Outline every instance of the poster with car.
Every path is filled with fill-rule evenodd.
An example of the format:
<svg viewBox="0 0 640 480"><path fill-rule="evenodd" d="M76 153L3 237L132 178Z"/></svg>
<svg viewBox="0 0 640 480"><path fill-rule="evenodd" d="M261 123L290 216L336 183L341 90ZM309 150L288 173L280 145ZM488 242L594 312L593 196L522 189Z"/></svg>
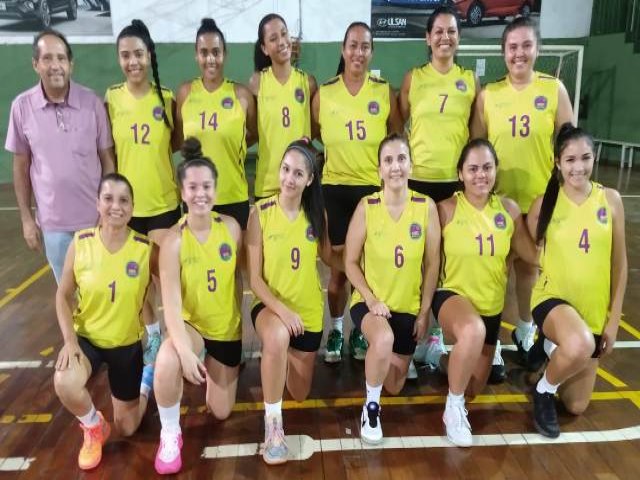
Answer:
<svg viewBox="0 0 640 480"><path fill-rule="evenodd" d="M12 38L31 36L47 27L55 28L67 36L113 36L110 9L110 0L0 0L0 37L8 41Z"/></svg>
<svg viewBox="0 0 640 480"><path fill-rule="evenodd" d="M449 5L456 10L462 21L462 35L471 38L499 38L504 28L505 23L509 21L516 15L535 16L539 14L541 0L371 0L371 26L375 37L388 38L424 38L427 19L433 10L442 5Z"/></svg>

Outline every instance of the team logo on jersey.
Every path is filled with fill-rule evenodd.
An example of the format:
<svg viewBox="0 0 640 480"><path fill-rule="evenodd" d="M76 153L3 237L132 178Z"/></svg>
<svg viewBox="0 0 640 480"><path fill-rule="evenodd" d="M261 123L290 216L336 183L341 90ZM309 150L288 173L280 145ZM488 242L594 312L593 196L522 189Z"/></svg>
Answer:
<svg viewBox="0 0 640 480"><path fill-rule="evenodd" d="M535 98L534 103L534 107L538 110L545 110L547 107L548 101L546 97L544 96L539 96Z"/></svg>
<svg viewBox="0 0 640 480"><path fill-rule="evenodd" d="M608 219L606 207L601 207L597 212L596 217L597 215L597 220L602 224L607 224Z"/></svg>
<svg viewBox="0 0 640 480"><path fill-rule="evenodd" d="M234 103L233 99L230 97L225 97L221 102L221 106L225 109L230 109L233 107Z"/></svg>
<svg viewBox="0 0 640 480"><path fill-rule="evenodd" d="M310 225L308 225L305 235L307 239L308 240L313 242L316 238L315 233L312 226Z"/></svg>
<svg viewBox="0 0 640 480"><path fill-rule="evenodd" d="M502 230L506 228L506 220L505 216L501 213L497 213L494 218L494 223L497 228Z"/></svg>
<svg viewBox="0 0 640 480"><path fill-rule="evenodd" d="M412 223L409 228L409 234L411 239L420 239L422 235L422 229L420 224L416 223Z"/></svg>
<svg viewBox="0 0 640 480"><path fill-rule="evenodd" d="M300 103L304 103L305 99L305 95L303 89L301 88L296 88L294 93L294 97L296 101Z"/></svg>
<svg viewBox="0 0 640 480"><path fill-rule="evenodd" d="M153 108L152 114L154 119L158 121L162 121L163 119L164 111L162 107L161 106L157 106Z"/></svg>
<svg viewBox="0 0 640 480"><path fill-rule="evenodd" d="M227 243L224 243L220 245L219 251L220 257L223 261L227 261L231 259L232 255L232 250L231 246Z"/></svg>
<svg viewBox="0 0 640 480"><path fill-rule="evenodd" d="M379 113L380 109L380 107L377 101L370 101L368 105L368 112L372 115L376 115Z"/></svg>
<svg viewBox="0 0 640 480"><path fill-rule="evenodd" d="M460 79L456 81L455 85L458 90L462 92L466 92L467 90L467 86L465 81L461 79Z"/></svg>
<svg viewBox="0 0 640 480"><path fill-rule="evenodd" d="M129 261L126 265L125 271L128 277L134 278L138 276L139 274L139 267L138 263L134 261Z"/></svg>

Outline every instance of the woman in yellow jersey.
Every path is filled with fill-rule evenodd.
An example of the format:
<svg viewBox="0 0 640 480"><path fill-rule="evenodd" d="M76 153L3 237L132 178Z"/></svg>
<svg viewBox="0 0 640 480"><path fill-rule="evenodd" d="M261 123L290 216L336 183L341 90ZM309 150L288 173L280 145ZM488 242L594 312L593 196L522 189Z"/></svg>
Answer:
<svg viewBox="0 0 640 480"><path fill-rule="evenodd" d="M347 28L342 45L342 53L337 76L320 86L312 101L313 130L318 131L325 148L325 160L322 183L328 218L328 232L331 243L338 251L343 249L350 219L360 199L380 189L376 154L379 144L389 132L402 132L402 123L397 106L396 96L387 81L371 75L368 70L373 53L373 41L370 28L363 22L354 22ZM342 272L332 269L328 287L328 300L332 323L332 329L329 335L325 360L331 363L340 361L343 342L342 322L347 295L345 287L346 277ZM367 346L361 332L353 328L349 342L352 356L363 360Z"/></svg>
<svg viewBox="0 0 640 480"><path fill-rule="evenodd" d="M158 246L169 228L177 222L180 216L177 187L175 183L172 160L173 123L175 104L172 91L161 86L154 43L145 24L139 20L133 20L131 24L125 27L117 37L118 60L126 81L112 86L106 92L105 100L112 128L117 160L117 171L127 177L133 186L136 197L136 202L129 226L137 232L148 236ZM145 306L144 318L148 338L144 354L145 364L153 363L161 342L160 325L154 318L152 306L153 292ZM154 82L148 81L150 68Z"/></svg>
<svg viewBox="0 0 640 480"><path fill-rule="evenodd" d="M339 267L340 261L333 259L327 232L317 153L306 138L292 143L285 150L280 169L280 193L257 202L250 215L247 233L247 254L251 287L256 297L251 312L251 317L262 344L261 377L265 408L265 440L262 453L264 461L270 465L287 462L288 450L284 437L281 407L284 385L295 400L303 401L310 391L316 354L322 338L324 302L316 260L319 255L327 265Z"/></svg>
<svg viewBox="0 0 640 480"><path fill-rule="evenodd" d="M440 278L432 303L432 310L447 337L454 345L451 354L440 357L439 362L448 375L449 391L443 418L448 439L456 445L466 447L472 444L471 430L465 407L465 394L472 397L481 392L487 383L498 337L507 281L507 258L511 250L531 262L536 262L536 248L528 233L517 204L512 200L497 195L494 191L496 175L498 170L498 159L492 145L485 139L476 139L464 146L457 164L457 169L461 190L437 205L442 232L442 252Z"/></svg>
<svg viewBox="0 0 640 480"><path fill-rule="evenodd" d="M426 64L412 69L405 75L399 98L400 110L404 121L410 121L410 142L414 166L409 186L413 190L431 197L436 203L452 196L458 187L456 164L461 152L469 137L469 125L473 103L480 86L473 71L465 69L455 63L460 31L460 21L454 8L449 6L442 6L435 9L428 19L426 27L426 42L431 56Z"/></svg>
<svg viewBox="0 0 640 480"><path fill-rule="evenodd" d="M578 415L585 411L590 401L600 357L611 353L617 336L627 278L627 266L623 204L618 192L590 180L594 162L594 145L592 137L584 131L567 123L560 130L555 143L555 167L544 194L533 202L527 222L531 233L541 247L540 274L533 290L531 306L534 319L541 333L534 348L541 342L550 360L534 392L534 425L540 434L555 438L560 434L555 405L556 391L568 412Z"/></svg>
<svg viewBox="0 0 640 480"><path fill-rule="evenodd" d="M286 23L280 15L272 13L263 17L258 27L258 39L255 45L254 60L254 72L249 83L249 88L257 99L257 125L259 138L254 195L256 199L265 198L279 192L279 169L283 154L289 144L296 139L311 136L310 106L311 100L317 89L315 77L291 65L292 44Z"/></svg>
<svg viewBox="0 0 640 480"><path fill-rule="evenodd" d="M388 393L398 394L404 385L410 361L416 346L416 341L423 336L438 274L440 242L440 229L436 207L431 199L407 188L412 165L407 138L393 133L381 142L379 149L379 173L383 186L380 192L364 197L357 206L350 223L344 253L345 271L355 290L352 297L350 313L355 326L361 329L369 346L365 360L366 398L361 417L361 439L368 443L380 443L383 437L380 419L380 397L383 384Z"/></svg>
<svg viewBox="0 0 640 480"><path fill-rule="evenodd" d="M560 79L535 71L534 67L540 46L540 41L536 27L530 18L518 17L505 28L502 38L502 50L508 73L505 77L486 86L477 97L471 129L472 138L486 138L493 144L501 163L497 178L497 192L515 200L525 217L532 202L537 196L543 193L553 166L553 137L562 124L572 120L572 106L566 90ZM531 291L537 275L536 268L517 258L514 262L517 313L515 306L508 308L512 301L507 301L507 312L516 325L512 337L521 356L525 357L533 342L535 327L532 323L530 308Z"/></svg>
<svg viewBox="0 0 640 480"><path fill-rule="evenodd" d="M65 407L80 420L84 441L78 457L79 468L86 470L96 467L102 459L102 447L110 433L110 427L101 412L97 411L86 387L88 379L98 371L102 363L107 363L112 400L114 423L120 434L130 436L136 431L144 414L153 380L153 368L150 364L143 368L141 339L142 331L140 314L151 278L151 271L157 270L157 255L148 238L131 230L127 225L131 219L133 208L133 190L127 179L120 174L112 173L103 177L99 187L97 205L100 218L97 227L80 231L76 233L67 253L63 273L56 296L56 312L64 340L55 365L54 384L56 393Z"/></svg>
<svg viewBox="0 0 640 480"><path fill-rule="evenodd" d="M206 405L217 419L224 419L229 416L235 401L241 352L241 325L239 279L238 250L241 244L241 228L232 217L210 211L216 202L218 173L211 160L203 156L199 140L188 137L182 148L184 162L177 168L182 199L188 208L188 213L168 234L160 249L160 274L165 320L169 337L162 344L156 361L155 392L161 424L160 444L155 459L155 468L158 474L176 473L181 467L182 436L179 421L183 378L195 385L206 384Z"/></svg>
<svg viewBox="0 0 640 480"><path fill-rule="evenodd" d="M249 89L224 77L224 65L227 53L224 35L212 18L203 18L196 35L196 61L201 72L201 76L182 84L178 91L177 102L176 127L183 136L196 138L200 141L205 156L212 159L219 171L219 179L214 210L220 213L232 216L244 230L246 226L249 212L248 189L244 166L247 147L255 141L255 101Z"/></svg>

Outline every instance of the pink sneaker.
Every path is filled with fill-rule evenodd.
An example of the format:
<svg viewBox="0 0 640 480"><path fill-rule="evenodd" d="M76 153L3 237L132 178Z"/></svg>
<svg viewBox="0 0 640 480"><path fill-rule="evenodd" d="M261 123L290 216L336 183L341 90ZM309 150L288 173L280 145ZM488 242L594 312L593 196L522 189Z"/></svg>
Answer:
<svg viewBox="0 0 640 480"><path fill-rule="evenodd" d="M154 464L156 472L161 475L167 475L176 473L180 471L182 466L181 455L181 449L183 445L181 432L177 434L161 434L160 440L160 444L157 451Z"/></svg>

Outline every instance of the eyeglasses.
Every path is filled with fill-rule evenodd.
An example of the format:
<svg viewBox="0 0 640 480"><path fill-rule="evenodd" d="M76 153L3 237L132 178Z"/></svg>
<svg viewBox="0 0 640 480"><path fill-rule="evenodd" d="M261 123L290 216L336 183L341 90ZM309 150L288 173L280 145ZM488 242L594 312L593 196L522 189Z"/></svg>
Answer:
<svg viewBox="0 0 640 480"><path fill-rule="evenodd" d="M54 107L55 109L56 118L57 124L58 129L64 132L68 131L64 122L64 117L62 109L57 103Z"/></svg>

